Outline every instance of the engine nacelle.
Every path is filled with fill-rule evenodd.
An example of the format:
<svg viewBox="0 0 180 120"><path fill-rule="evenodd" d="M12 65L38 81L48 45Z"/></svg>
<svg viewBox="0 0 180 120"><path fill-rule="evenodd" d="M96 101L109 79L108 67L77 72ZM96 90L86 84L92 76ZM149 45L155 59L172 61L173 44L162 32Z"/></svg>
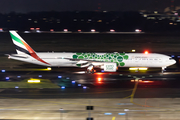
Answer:
<svg viewBox="0 0 180 120"><path fill-rule="evenodd" d="M104 64L103 68L105 72L116 72L117 68L117 64L115 63L104 63Z"/></svg>
<svg viewBox="0 0 180 120"><path fill-rule="evenodd" d="M86 61L80 61L75 64L79 67L85 67L89 66L89 63Z"/></svg>

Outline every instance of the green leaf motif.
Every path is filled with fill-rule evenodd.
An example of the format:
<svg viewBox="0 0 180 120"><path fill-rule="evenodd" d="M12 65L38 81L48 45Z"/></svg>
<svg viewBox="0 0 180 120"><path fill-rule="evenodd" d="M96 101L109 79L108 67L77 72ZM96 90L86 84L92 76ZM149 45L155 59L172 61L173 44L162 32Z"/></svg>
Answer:
<svg viewBox="0 0 180 120"><path fill-rule="evenodd" d="M122 62L123 61L123 57L119 56L118 55L117 60L118 62Z"/></svg>
<svg viewBox="0 0 180 120"><path fill-rule="evenodd" d="M122 54L122 56L126 54L124 53L120 53L121 56Z"/></svg>
<svg viewBox="0 0 180 120"><path fill-rule="evenodd" d="M125 64L126 63L122 62L121 61L120 66L124 66Z"/></svg>
<svg viewBox="0 0 180 120"><path fill-rule="evenodd" d="M124 59L126 60L130 57L127 55L123 56Z"/></svg>
<svg viewBox="0 0 180 120"><path fill-rule="evenodd" d="M79 57L77 55L73 55L73 59L77 59Z"/></svg>
<svg viewBox="0 0 180 120"><path fill-rule="evenodd" d="M84 57L82 56L78 56L78 59L84 59Z"/></svg>
<svg viewBox="0 0 180 120"><path fill-rule="evenodd" d="M83 53L76 53L77 55L81 55Z"/></svg>

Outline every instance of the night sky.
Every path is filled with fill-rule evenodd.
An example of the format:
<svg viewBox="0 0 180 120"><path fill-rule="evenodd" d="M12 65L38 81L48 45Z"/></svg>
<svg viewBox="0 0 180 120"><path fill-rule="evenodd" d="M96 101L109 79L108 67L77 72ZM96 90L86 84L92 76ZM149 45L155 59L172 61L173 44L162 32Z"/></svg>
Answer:
<svg viewBox="0 0 180 120"><path fill-rule="evenodd" d="M101 7L101 11L107 10L105 11L131 11L144 10L148 10L152 11L156 9L156 8L160 11L164 11L165 8L170 7L171 3L171 0L0 0L0 5L1 5L0 9L0 13L19 12L23 13L35 11L73 11L77 10L80 11L93 11L98 10L98 7ZM176 6L180 6L180 0L175 0L175 2Z"/></svg>

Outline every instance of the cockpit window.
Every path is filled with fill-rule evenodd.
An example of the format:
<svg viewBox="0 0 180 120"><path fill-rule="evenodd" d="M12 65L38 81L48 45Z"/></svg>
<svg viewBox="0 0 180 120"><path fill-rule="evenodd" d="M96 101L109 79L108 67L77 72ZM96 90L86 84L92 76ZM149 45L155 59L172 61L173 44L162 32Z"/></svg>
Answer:
<svg viewBox="0 0 180 120"><path fill-rule="evenodd" d="M173 58L169 58L169 60L173 60Z"/></svg>

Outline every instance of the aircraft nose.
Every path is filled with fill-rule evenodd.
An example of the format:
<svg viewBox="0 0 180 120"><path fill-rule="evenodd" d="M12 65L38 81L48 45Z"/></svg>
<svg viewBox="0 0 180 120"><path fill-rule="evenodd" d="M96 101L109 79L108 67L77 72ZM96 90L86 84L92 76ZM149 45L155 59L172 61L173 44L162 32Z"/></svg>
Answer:
<svg viewBox="0 0 180 120"><path fill-rule="evenodd" d="M175 62L177 61L173 59L171 62L173 64L177 63Z"/></svg>

